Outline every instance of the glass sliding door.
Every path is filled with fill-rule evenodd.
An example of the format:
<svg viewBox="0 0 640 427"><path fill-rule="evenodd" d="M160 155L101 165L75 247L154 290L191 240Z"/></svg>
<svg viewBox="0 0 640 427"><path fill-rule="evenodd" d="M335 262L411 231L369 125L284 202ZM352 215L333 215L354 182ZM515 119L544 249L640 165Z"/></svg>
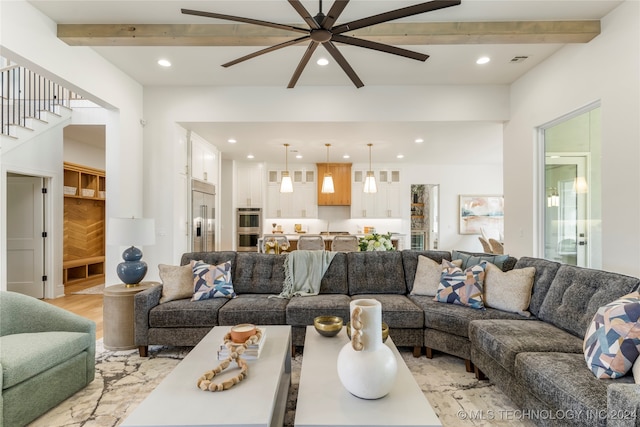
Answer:
<svg viewBox="0 0 640 427"><path fill-rule="evenodd" d="M542 254L544 258L568 264L586 267L599 268L601 264L600 195L600 107L592 107L541 129L544 146L544 184L540 206L543 210Z"/></svg>

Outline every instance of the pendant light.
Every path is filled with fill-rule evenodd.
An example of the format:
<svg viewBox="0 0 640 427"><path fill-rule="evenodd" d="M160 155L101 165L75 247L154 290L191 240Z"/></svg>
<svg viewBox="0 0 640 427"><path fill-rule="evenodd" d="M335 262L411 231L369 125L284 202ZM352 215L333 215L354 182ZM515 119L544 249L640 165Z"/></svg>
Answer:
<svg viewBox="0 0 640 427"><path fill-rule="evenodd" d="M281 193L292 193L293 191L292 180L288 168L288 148L289 144L284 144L285 150L285 169L282 173L281 183L280 190Z"/></svg>
<svg viewBox="0 0 640 427"><path fill-rule="evenodd" d="M332 178L332 174L329 172L325 172L324 174L322 186L321 191L321 193L333 193L335 192L334 187L334 183ZM331 144L324 144L327 148L327 167L328 169L329 157L329 148Z"/></svg>
<svg viewBox="0 0 640 427"><path fill-rule="evenodd" d="M372 144L370 143L366 145L368 145L369 149L369 169L366 174L364 185L364 193L376 193L377 189L374 172L373 172L371 164L371 150Z"/></svg>

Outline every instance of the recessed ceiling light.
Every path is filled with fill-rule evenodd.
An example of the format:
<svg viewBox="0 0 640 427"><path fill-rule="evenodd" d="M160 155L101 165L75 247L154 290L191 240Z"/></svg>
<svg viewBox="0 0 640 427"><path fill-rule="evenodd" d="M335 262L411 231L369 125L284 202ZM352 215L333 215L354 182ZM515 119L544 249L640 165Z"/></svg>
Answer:
<svg viewBox="0 0 640 427"><path fill-rule="evenodd" d="M300 159L304 157L300 154L297 154L295 157L298 159Z"/></svg>
<svg viewBox="0 0 640 427"><path fill-rule="evenodd" d="M343 157L345 159L349 159L350 157L350 155L346 154L344 154Z"/></svg>
<svg viewBox="0 0 640 427"><path fill-rule="evenodd" d="M418 143L419 144L424 142L425 141L421 138L417 138L416 140L415 138L415 143Z"/></svg>
<svg viewBox="0 0 640 427"><path fill-rule="evenodd" d="M161 59L157 61L158 64L163 67L171 67L171 65L172 65L170 61L166 59Z"/></svg>
<svg viewBox="0 0 640 427"><path fill-rule="evenodd" d="M399 154L398 153L397 158L400 159L404 158L404 155L403 154Z"/></svg>
<svg viewBox="0 0 640 427"><path fill-rule="evenodd" d="M254 159L254 155L250 154L248 156L247 154L247 159Z"/></svg>
<svg viewBox="0 0 640 427"><path fill-rule="evenodd" d="M328 65L329 62L327 58L322 57L317 60L317 64L321 66L325 66Z"/></svg>
<svg viewBox="0 0 640 427"><path fill-rule="evenodd" d="M482 57L481 57L476 60L476 64L481 65L486 64L490 62L490 58L485 56L484 56Z"/></svg>
<svg viewBox="0 0 640 427"><path fill-rule="evenodd" d="M236 139L230 138L229 140L228 138L228 143L233 144L234 144L238 141Z"/></svg>

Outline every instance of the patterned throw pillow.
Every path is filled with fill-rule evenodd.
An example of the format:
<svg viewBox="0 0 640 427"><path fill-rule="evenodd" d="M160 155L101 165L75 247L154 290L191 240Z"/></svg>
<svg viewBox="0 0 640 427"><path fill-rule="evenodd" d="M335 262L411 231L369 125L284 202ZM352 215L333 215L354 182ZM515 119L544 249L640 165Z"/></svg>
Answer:
<svg viewBox="0 0 640 427"><path fill-rule="evenodd" d="M483 293L483 285L487 261L484 261L479 264L467 268L464 271L447 260L443 260L443 270L437 292L434 300L440 302L457 304L477 309L484 310Z"/></svg>
<svg viewBox="0 0 640 427"><path fill-rule="evenodd" d="M585 336L583 347L586 363L596 377L602 379L609 378L614 379L624 376L631 368L640 353L640 292L633 292L598 309Z"/></svg>
<svg viewBox="0 0 640 427"><path fill-rule="evenodd" d="M203 300L213 298L235 298L236 296L233 287L231 275L231 263L230 261L214 266L201 261L191 261L191 265L193 274L193 287L194 291L192 301Z"/></svg>
<svg viewBox="0 0 640 427"><path fill-rule="evenodd" d="M502 270L505 262L509 257L509 255L495 255L489 254L479 255L475 255L453 250L452 253L452 257L454 260L458 259L462 260L462 268L465 269L471 266L475 265L480 264L481 261L487 261L495 265Z"/></svg>

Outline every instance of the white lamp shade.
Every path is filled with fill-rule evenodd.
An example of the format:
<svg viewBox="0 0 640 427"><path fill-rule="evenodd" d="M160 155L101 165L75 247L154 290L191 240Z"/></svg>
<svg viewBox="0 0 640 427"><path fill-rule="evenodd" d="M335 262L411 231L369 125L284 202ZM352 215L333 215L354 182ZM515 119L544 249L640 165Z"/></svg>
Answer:
<svg viewBox="0 0 640 427"><path fill-rule="evenodd" d="M111 245L126 246L138 246L151 245L155 243L155 232L154 219L144 218L110 218L108 223L107 244Z"/></svg>
<svg viewBox="0 0 640 427"><path fill-rule="evenodd" d="M280 192L283 193L292 193L293 191L292 179L291 178L288 171L283 171L282 174Z"/></svg>
<svg viewBox="0 0 640 427"><path fill-rule="evenodd" d="M376 193L377 191L377 187L374 174L373 171L367 171L366 176L364 184L364 192L367 193Z"/></svg>
<svg viewBox="0 0 640 427"><path fill-rule="evenodd" d="M334 188L334 184L331 173L325 173L324 176L321 191L321 193L333 193L335 192Z"/></svg>

